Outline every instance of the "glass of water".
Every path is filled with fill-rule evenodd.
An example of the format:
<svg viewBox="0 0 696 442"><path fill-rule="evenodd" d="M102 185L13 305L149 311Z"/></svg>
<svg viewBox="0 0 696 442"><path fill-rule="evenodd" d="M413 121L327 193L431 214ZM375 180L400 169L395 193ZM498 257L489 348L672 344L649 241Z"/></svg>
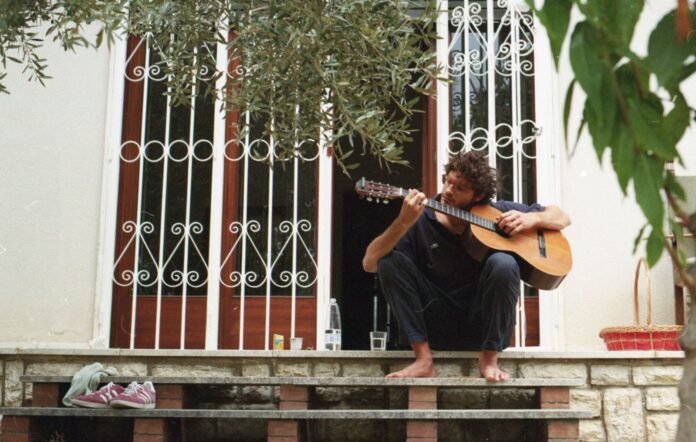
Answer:
<svg viewBox="0 0 696 442"><path fill-rule="evenodd" d="M370 350L375 351L385 351L386 349L387 336L387 332L381 331L370 331Z"/></svg>

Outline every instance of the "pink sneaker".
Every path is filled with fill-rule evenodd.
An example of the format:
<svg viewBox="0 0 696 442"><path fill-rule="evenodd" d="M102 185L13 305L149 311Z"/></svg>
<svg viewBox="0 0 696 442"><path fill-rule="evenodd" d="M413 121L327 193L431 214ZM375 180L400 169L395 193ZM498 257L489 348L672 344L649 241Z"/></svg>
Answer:
<svg viewBox="0 0 696 442"><path fill-rule="evenodd" d="M90 394L74 396L71 400L72 404L79 407L94 408L108 408L111 400L126 390L122 386L110 382L110 383L98 390Z"/></svg>
<svg viewBox="0 0 696 442"><path fill-rule="evenodd" d="M113 408L127 408L150 409L155 408L156 398L156 393L152 382L148 381L142 384L137 384L137 382L133 382L120 394L110 401L110 406Z"/></svg>

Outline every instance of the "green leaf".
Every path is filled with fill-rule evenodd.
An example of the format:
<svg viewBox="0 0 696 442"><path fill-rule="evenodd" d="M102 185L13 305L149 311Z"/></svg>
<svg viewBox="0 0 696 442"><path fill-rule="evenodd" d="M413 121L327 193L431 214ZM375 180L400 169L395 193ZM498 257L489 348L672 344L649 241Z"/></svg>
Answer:
<svg viewBox="0 0 696 442"><path fill-rule="evenodd" d="M633 181L636 199L648 221L654 229L656 228L661 229L664 216L664 205L660 193L663 184L664 162L655 156L641 152L638 156Z"/></svg>
<svg viewBox="0 0 696 442"><path fill-rule="evenodd" d="M607 58L602 52L602 46L596 34L596 30L587 22L581 22L576 26L571 38L570 51L570 60L577 80L587 95L584 116L593 139L595 149L600 156L606 146L609 142L613 132L613 128L617 107L612 81L612 74L609 68Z"/></svg>
<svg viewBox="0 0 696 442"><path fill-rule="evenodd" d="M647 241L646 247L647 261L650 267L654 266L658 261L664 249L665 245L665 238L661 228L657 228L653 227Z"/></svg>
<svg viewBox="0 0 696 442"><path fill-rule="evenodd" d="M677 88L680 82L696 71L696 63L685 63L690 56L696 54L696 38L690 38L685 42L679 42L676 34L675 11L671 11L663 17L651 33L648 43L648 54L644 61L656 75L660 84L668 90L673 91ZM692 10L691 15L692 23L696 23L696 10Z"/></svg>
<svg viewBox="0 0 696 442"><path fill-rule="evenodd" d="M644 5L644 0L591 0L583 2L577 2L579 9L592 23L596 27L612 39L612 45L622 52L627 50L632 38L634 29Z"/></svg>
<svg viewBox="0 0 696 442"><path fill-rule="evenodd" d="M674 97L674 107L663 120L663 133L669 138L670 142L676 145L683 136L690 123L690 110L681 92L678 92Z"/></svg>
<svg viewBox="0 0 696 442"><path fill-rule="evenodd" d="M608 6L609 14L607 14L607 18L610 30L614 30L614 35L618 37L620 42L626 47L630 46L636 24L640 16L644 6L644 0L605 0Z"/></svg>
<svg viewBox="0 0 696 442"><path fill-rule="evenodd" d="M585 92L592 101L598 101L602 90L602 78L610 74L606 64L599 50L599 44L595 32L587 22L580 22L575 28L572 34L570 45L570 61L577 80Z"/></svg>
<svg viewBox="0 0 696 442"><path fill-rule="evenodd" d="M535 10L537 16L542 24L546 29L549 38L555 64L557 70L562 46L569 26L571 9L573 4L573 0L561 0L545 1L541 9L534 9L534 0L527 0L528 5Z"/></svg>
<svg viewBox="0 0 696 442"><path fill-rule="evenodd" d="M576 83L576 79L573 79L570 83L567 89L564 102L563 120L565 144L568 146L568 124L572 102L574 89Z"/></svg>
<svg viewBox="0 0 696 442"><path fill-rule="evenodd" d="M634 254L636 254L638 248L641 243L643 236L643 234L648 225L647 224L643 224L634 240L632 252Z"/></svg>
<svg viewBox="0 0 696 442"><path fill-rule="evenodd" d="M629 128L622 124L615 124L616 132L611 144L612 164L617 176L621 190L626 196L628 183L633 175L634 171L635 158L634 149L634 140Z"/></svg>
<svg viewBox="0 0 696 442"><path fill-rule="evenodd" d="M647 99L641 100L634 98L627 98L628 116L631 122L631 126L638 141L646 150L651 150L662 159L670 160L678 156L675 142L671 134L667 133L665 127L662 106L656 96L650 95Z"/></svg>

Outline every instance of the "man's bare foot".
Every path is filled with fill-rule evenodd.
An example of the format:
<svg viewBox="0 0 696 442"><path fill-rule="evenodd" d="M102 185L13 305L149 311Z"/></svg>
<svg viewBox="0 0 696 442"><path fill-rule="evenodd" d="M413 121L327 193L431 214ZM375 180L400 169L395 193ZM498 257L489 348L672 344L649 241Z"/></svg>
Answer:
<svg viewBox="0 0 696 442"><path fill-rule="evenodd" d="M391 373L386 376L388 378L401 378L424 377L435 377L436 373L432 359L428 360L417 360L408 366L401 370Z"/></svg>
<svg viewBox="0 0 696 442"><path fill-rule="evenodd" d="M497 351L481 351L479 355L479 360L478 362L480 374L488 381L503 381L509 379L509 375L500 369L497 362Z"/></svg>

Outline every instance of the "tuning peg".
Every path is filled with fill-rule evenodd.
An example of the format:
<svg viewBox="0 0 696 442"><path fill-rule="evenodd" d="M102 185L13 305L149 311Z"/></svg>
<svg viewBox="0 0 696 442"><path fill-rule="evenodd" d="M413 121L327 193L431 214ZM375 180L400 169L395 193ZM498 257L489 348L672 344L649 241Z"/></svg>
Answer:
<svg viewBox="0 0 696 442"><path fill-rule="evenodd" d="M382 204L386 204L385 205L389 203L389 200L388 199L384 199L382 202L384 203Z"/></svg>
<svg viewBox="0 0 696 442"><path fill-rule="evenodd" d="M372 197L369 196L365 199L367 199L367 201L371 202L373 200Z"/></svg>

